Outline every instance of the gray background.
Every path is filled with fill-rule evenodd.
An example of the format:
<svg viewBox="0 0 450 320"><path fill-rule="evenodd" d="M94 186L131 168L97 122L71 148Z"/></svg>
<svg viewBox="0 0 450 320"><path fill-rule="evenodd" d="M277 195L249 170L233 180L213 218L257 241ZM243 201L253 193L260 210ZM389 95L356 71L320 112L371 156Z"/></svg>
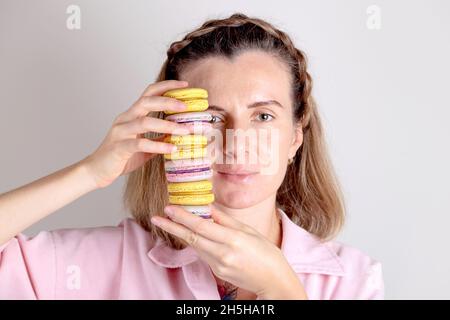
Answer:
<svg viewBox="0 0 450 320"><path fill-rule="evenodd" d="M449 112L450 1L438 1L234 1L36 1L0 0L0 193L18 187L78 161L93 151L103 139L115 116L129 107L148 84L153 82L164 59L168 45L210 18L224 18L237 11L266 19L289 33L298 47L307 53L315 85L314 89L326 130L327 139L337 172L344 188L348 209L347 225L338 240L359 248L383 263L387 298L449 298L450 269L448 225L450 221L449 179ZM31 236L40 230L117 224L126 214L121 203L124 180L122 176L112 186L83 196L25 231ZM81 30L68 30L66 9L71 3L81 7ZM381 30L369 30L366 25L368 6L373 4L381 8Z"/></svg>

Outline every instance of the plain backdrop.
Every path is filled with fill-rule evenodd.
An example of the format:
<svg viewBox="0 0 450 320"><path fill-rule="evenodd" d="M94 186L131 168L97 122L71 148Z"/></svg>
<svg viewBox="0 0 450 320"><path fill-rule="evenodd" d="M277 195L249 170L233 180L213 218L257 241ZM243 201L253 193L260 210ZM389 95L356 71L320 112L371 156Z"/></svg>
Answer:
<svg viewBox="0 0 450 320"><path fill-rule="evenodd" d="M288 33L299 48L307 53L314 82L314 94L318 102L332 159L344 190L347 209L347 223L338 240L362 250L383 264L387 299L449 298L450 274L449 234L450 212L449 174L450 101L449 97L450 51L450 1L368 1L362 0L330 1L105 1L49 1L0 0L0 193L21 186L80 160L95 150L106 134L115 116L129 108L147 85L155 81L169 45L210 18L225 18L236 11L265 19ZM41 230L107 225L115 225L126 216L121 200L125 178L121 177L108 188L94 191L69 204L25 231L30 236ZM81 29L72 31L66 27L66 8L77 4L81 10ZM370 14L366 11L373 4L380 10L380 29L370 29L367 24Z"/></svg>

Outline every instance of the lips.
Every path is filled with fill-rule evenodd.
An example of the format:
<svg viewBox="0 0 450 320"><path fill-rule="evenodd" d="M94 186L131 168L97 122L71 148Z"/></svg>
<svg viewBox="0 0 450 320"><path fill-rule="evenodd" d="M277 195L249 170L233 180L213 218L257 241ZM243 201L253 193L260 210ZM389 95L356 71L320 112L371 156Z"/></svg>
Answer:
<svg viewBox="0 0 450 320"><path fill-rule="evenodd" d="M229 182L236 183L250 183L254 180L255 176L259 173L257 171L253 171L240 169L235 170L231 169L220 169L222 170L217 170L218 177L219 177Z"/></svg>
<svg viewBox="0 0 450 320"><path fill-rule="evenodd" d="M259 172L249 171L226 171L218 170L217 172L222 174L233 175L250 175L258 173Z"/></svg>

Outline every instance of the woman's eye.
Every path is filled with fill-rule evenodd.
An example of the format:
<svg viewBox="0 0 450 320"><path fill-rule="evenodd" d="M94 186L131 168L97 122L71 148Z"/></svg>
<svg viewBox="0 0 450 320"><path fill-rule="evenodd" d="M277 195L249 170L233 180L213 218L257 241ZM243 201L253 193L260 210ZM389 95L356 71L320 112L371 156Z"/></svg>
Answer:
<svg viewBox="0 0 450 320"><path fill-rule="evenodd" d="M258 114L259 121L260 120L264 122L268 121L274 118L273 116L267 113L262 113Z"/></svg>
<svg viewBox="0 0 450 320"><path fill-rule="evenodd" d="M210 122L214 124L214 123L218 123L221 119L217 116L216 115L212 115L212 117L210 121Z"/></svg>

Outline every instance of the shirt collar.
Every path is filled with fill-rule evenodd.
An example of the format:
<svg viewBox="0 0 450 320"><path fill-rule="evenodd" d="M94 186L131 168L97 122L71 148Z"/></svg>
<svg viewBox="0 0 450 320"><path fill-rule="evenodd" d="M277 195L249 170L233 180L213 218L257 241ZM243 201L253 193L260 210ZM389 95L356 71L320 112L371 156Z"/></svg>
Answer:
<svg viewBox="0 0 450 320"><path fill-rule="evenodd" d="M279 208L278 211L281 217L282 229L282 241L281 250L286 259L296 273L312 273L343 276L345 272L339 257L329 246L328 242L323 242L315 236L299 226L292 221L283 210ZM154 246L147 253L149 258L158 265L168 268L173 268L182 267L196 261L199 257L196 251L192 247L188 246L181 250L173 249L158 238Z"/></svg>

